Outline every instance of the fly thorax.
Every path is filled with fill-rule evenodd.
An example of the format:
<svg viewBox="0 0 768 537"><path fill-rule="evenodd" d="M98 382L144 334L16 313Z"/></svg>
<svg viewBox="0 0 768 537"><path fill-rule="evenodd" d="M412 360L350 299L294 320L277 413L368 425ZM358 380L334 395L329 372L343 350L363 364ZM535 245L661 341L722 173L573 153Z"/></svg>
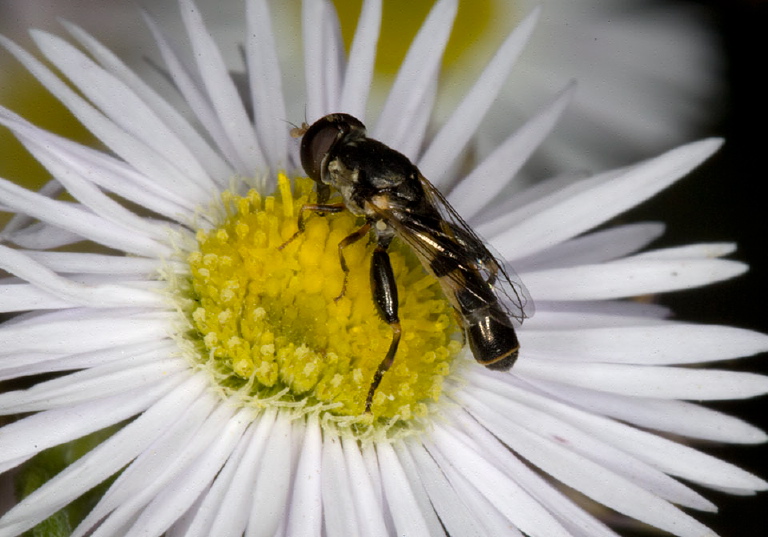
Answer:
<svg viewBox="0 0 768 537"><path fill-rule="evenodd" d="M339 158L334 158L328 162L327 169L327 183L340 191L346 186L353 186L359 184L359 170L353 167L349 167Z"/></svg>
<svg viewBox="0 0 768 537"><path fill-rule="evenodd" d="M359 196L357 195L360 183L359 178L359 169L347 167L338 157L329 162L327 167L328 173L328 184L338 190L342 197L345 205L348 210L357 216L361 216L365 215L365 211L356 200Z"/></svg>

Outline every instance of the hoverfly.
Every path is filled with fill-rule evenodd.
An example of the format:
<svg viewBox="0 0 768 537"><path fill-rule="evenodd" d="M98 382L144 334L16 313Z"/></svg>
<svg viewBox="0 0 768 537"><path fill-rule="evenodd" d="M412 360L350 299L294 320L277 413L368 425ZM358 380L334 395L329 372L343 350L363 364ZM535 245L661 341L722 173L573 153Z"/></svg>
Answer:
<svg viewBox="0 0 768 537"><path fill-rule="evenodd" d="M477 362L493 370L509 370L516 360L520 346L514 327L532 314L532 303L524 287L512 270L490 252L483 242L466 224L443 196L405 156L376 140L367 137L364 124L350 114L334 113L323 117L310 126L306 125L291 132L295 137L302 136L300 154L303 169L316 183L317 203L304 205L299 212L297 232L282 248L304 231L305 215L308 211L323 215L347 210L365 218L365 223L339 243L338 251L345 278L339 298L344 296L349 269L344 258L344 248L370 235L376 244L372 257L370 275L373 299L379 316L392 328L393 336L388 352L377 368L366 399L366 412L370 412L373 396L384 375L393 363L402 332L398 315L398 292L387 249L396 236L411 247L426 270L437 278L463 326L465 336ZM329 203L332 188L339 191L342 203Z"/></svg>

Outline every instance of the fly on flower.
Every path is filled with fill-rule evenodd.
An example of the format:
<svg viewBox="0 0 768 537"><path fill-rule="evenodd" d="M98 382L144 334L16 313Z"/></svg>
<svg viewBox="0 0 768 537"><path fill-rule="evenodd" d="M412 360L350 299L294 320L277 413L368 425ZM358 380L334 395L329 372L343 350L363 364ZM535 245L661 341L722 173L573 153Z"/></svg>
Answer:
<svg viewBox="0 0 768 537"><path fill-rule="evenodd" d="M291 135L302 136L300 155L302 164L308 176L316 182L317 202L302 206L298 219L298 231L282 248L304 231L306 212L323 214L347 211L365 218L365 223L338 244L340 261L345 278L338 300L344 295L349 269L344 257L344 249L370 234L376 243L371 264L370 278L373 298L379 315L392 328L393 336L388 352L377 368L366 399L366 412L370 412L373 396L384 375L393 363L402 333L398 312L397 288L387 250L394 237L398 237L412 248L427 271L438 278L464 329L465 336L476 360L490 369L507 371L517 359L520 346L514 326L532 315L532 300L512 269L495 257L440 193L407 157L376 140L367 137L364 124L350 114L337 113L325 116L312 125L293 130ZM341 193L342 203L329 203L332 188Z"/></svg>

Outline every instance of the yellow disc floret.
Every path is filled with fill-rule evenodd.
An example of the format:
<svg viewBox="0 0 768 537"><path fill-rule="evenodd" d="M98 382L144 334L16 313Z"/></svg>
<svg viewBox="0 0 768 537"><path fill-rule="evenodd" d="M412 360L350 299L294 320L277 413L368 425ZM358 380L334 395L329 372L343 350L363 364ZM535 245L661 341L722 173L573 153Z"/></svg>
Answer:
<svg viewBox="0 0 768 537"><path fill-rule="evenodd" d="M305 178L297 180L292 193L289 178L280 175L277 195L263 197L253 189L241 197L227 191L221 196L226 216L217 228L197 233L198 250L188 255L190 274L184 309L193 327L187 339L193 343L199 365L210 371L225 392L255 405L277 404L303 412L321 411L324 417L356 426L396 422L400 424L427 414L430 402L439 399L443 382L461 345L457 338L460 329L436 279L426 273L409 249L394 242L389 252L399 291L402 338L393 366L385 375L373 399L371 414L365 414L365 402L375 371L390 346L393 331L378 315L372 299L369 276L372 246L361 240L343 250L350 270L345 291L339 299L344 279L337 244L363 223L350 213L308 216L304 232L296 235L298 211L303 204L314 202L313 183Z"/></svg>

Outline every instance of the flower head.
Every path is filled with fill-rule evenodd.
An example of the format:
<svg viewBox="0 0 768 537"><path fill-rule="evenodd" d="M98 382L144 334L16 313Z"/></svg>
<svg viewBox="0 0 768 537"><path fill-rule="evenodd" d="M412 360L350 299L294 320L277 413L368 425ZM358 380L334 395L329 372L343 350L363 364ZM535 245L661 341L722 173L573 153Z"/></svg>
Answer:
<svg viewBox="0 0 768 537"><path fill-rule="evenodd" d="M334 11L326 1L305 2L303 16L307 120L337 111L352 114L368 124L370 135L407 156L433 184L447 188L447 202L517 270L537 304L537 314L520 328L521 355L509 373L483 369L462 344L463 307L439 280L456 267L440 271L399 230L391 246L381 220L390 198L367 200L378 217L356 216L352 203L301 177L299 149L288 133L280 71L267 4L260 0L247 2L246 92L233 81L192 0L179 1L189 40L189 58L182 57L150 17L146 17L163 59L163 69L186 105L176 108L81 28L66 25L85 53L50 33L32 33L42 53L68 82L7 38L2 44L101 141L107 150L87 148L40 129L2 107L0 119L53 176L37 194L0 180L0 201L14 215L2 235L0 266L14 276L2 282L3 308L16 315L0 327L1 379L47 375L31 387L0 394L2 413L28 415L0 429L0 469L11 470L50 448L117 425L121 426L0 518L0 536L22 533L114 475L96 505L79 523L73 535L249 534L326 535L508 535L614 535L610 529L561 491L557 482L621 514L681 536L712 534L679 507L711 511L715 506L679 479L705 487L748 493L767 488L764 481L668 436L741 443L765 442L764 433L740 421L687 401L752 397L768 391L766 377L690 366L768 351L767 336L731 327L697 325L667 319L667 309L630 298L709 284L744 272L743 264L721 258L734 250L731 244L706 244L640 252L664 230L660 224L600 225L681 178L716 150L720 140L694 142L637 165L594 175L562 175L510 196L515 174L551 129L573 93L571 86L464 174L468 146L534 26L536 11L511 33L466 96L434 135L428 135L440 60L456 10L456 0L438 0L412 45L377 121L365 121L381 2L366 1L348 60L343 60ZM454 244L474 244L461 227L442 228ZM388 352L395 358L377 384L370 383ZM489 258L479 256L476 266L493 267ZM397 322L389 315L399 293ZM399 292L375 290L395 282ZM378 245L364 244L371 231ZM65 189L75 200L59 199Z"/></svg>

